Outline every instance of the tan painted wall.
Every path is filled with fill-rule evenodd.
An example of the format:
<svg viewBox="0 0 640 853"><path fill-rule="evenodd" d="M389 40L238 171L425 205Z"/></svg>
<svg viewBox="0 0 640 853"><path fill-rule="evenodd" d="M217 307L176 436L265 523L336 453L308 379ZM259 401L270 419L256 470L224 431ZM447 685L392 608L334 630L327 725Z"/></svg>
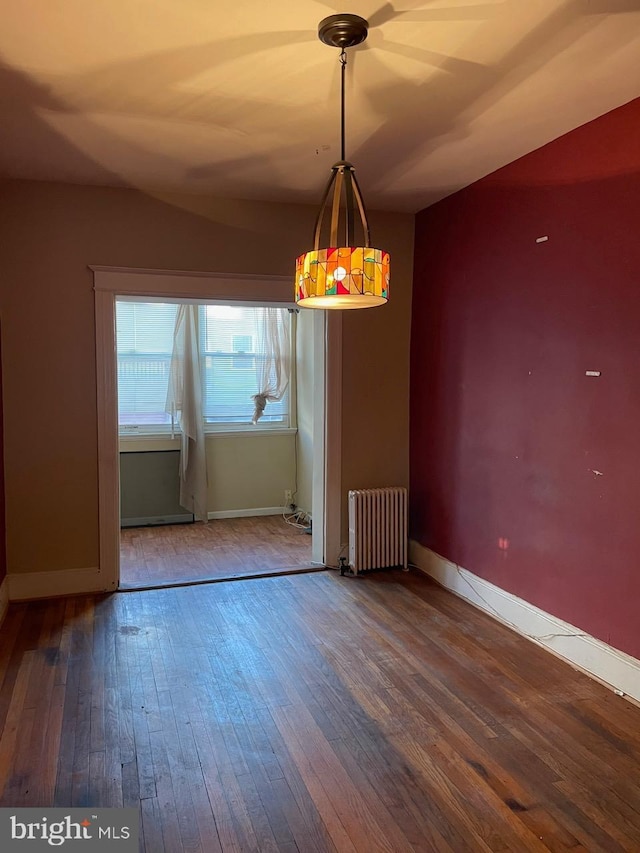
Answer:
<svg viewBox="0 0 640 853"><path fill-rule="evenodd" d="M343 542L347 542L348 532L346 497L349 489L409 485L409 357L411 306L411 286L413 263L413 216L397 214L383 220L382 227L376 227L376 220L372 221L372 238L375 245L391 253L391 289L389 302L386 306L362 311L345 311L343 321L343 439L342 448Z"/></svg>
<svg viewBox="0 0 640 853"><path fill-rule="evenodd" d="M210 511L279 506L284 505L284 490L294 488L294 434L246 438L232 437L217 437L207 439L207 460L209 476L208 494Z"/></svg>
<svg viewBox="0 0 640 853"><path fill-rule="evenodd" d="M91 264L278 275L291 274L294 257L308 247L315 207L178 196L158 198L132 190L17 181L2 185L0 197L0 312L3 328L3 354L7 552L9 573L94 567L98 562L98 531L95 338ZM364 312L367 316L345 318L343 486L406 481L408 436L408 350L413 216L382 214L371 216L375 241L393 253L394 301L387 308Z"/></svg>

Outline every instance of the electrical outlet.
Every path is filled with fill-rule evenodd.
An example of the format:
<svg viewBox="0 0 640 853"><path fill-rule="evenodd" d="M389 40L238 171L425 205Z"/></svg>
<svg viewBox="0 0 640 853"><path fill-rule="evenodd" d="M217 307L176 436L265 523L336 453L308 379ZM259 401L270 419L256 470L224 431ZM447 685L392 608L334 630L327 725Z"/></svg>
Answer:
<svg viewBox="0 0 640 853"><path fill-rule="evenodd" d="M285 490L285 496L284 505L288 507L292 505L293 503L293 495L292 490Z"/></svg>

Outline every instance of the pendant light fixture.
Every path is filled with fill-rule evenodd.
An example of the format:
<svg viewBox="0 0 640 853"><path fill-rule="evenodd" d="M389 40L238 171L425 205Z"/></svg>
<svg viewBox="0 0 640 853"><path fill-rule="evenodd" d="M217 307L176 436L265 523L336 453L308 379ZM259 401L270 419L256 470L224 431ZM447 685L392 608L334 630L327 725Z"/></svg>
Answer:
<svg viewBox="0 0 640 853"><path fill-rule="evenodd" d="M389 292L389 253L370 245L370 236L365 207L352 164L345 159L345 76L347 60L346 49L362 43L367 38L368 22L359 16L350 14L331 15L321 21L318 28L318 37L323 43L340 49L341 77L341 159L333 165L330 178L321 202L314 229L313 249L297 257L296 268L295 301L301 307L332 309L366 308L386 304ZM321 226L330 207L329 238L323 242ZM359 242L355 238L356 220L362 233Z"/></svg>

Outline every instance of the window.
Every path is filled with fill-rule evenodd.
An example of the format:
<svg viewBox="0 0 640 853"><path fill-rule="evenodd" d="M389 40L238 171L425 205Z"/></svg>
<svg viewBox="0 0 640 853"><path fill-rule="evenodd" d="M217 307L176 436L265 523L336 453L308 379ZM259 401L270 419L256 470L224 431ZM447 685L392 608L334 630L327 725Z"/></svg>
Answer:
<svg viewBox="0 0 640 853"><path fill-rule="evenodd" d="M261 308L237 306L205 305L200 308L200 337L204 366L204 400L203 405L206 424L250 424L254 409L253 395L257 393L257 368L266 355L259 351L259 337L258 324ZM272 424L288 426L288 394L280 402L268 403L260 422L265 426Z"/></svg>
<svg viewBox="0 0 640 853"><path fill-rule="evenodd" d="M116 301L118 402L120 434L167 432L171 429L171 418L165 411L165 407L173 346L173 335L178 305L173 303ZM211 430L257 429L250 424L254 409L253 395L258 391L258 369L266 356L259 350L260 344L258 327L261 308L231 305L200 305L198 313L205 427ZM280 402L268 403L258 428L289 427L289 398L288 391Z"/></svg>
<svg viewBox="0 0 640 853"><path fill-rule="evenodd" d="M173 343L173 334L177 310L176 304L117 301L116 306L118 405L120 432L133 432L158 431L158 427L164 426L170 429L171 419L165 410Z"/></svg>

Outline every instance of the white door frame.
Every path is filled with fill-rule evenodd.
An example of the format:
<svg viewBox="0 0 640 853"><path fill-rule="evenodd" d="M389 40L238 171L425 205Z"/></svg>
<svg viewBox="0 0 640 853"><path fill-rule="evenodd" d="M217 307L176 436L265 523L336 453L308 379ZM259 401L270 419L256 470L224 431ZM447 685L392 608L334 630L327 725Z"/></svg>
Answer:
<svg viewBox="0 0 640 853"><path fill-rule="evenodd" d="M117 369L115 323L115 296L161 297L187 299L203 302L214 300L267 303L280 307L293 307L291 278L283 277L142 269L91 265L94 276L96 339L99 521L99 573L102 589L110 591L118 588L120 571L119 449L117 410ZM317 311L314 320L314 401L313 490L314 524L323 534L313 536L313 561L336 566L341 546L341 478L342 318L340 312Z"/></svg>

